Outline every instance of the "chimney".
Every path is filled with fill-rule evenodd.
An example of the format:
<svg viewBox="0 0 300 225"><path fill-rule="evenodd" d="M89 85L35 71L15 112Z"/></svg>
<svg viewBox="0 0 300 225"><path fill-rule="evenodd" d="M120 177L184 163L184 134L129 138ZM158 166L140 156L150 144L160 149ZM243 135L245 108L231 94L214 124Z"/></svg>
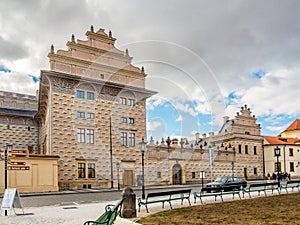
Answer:
<svg viewBox="0 0 300 225"><path fill-rule="evenodd" d="M200 134L198 132L195 134L196 138L196 139L197 144L200 139Z"/></svg>

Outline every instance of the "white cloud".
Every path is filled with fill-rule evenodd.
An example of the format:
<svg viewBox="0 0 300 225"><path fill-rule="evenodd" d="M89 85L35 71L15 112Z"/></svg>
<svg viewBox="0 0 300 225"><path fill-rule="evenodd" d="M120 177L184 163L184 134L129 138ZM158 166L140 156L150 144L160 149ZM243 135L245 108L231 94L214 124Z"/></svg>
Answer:
<svg viewBox="0 0 300 225"><path fill-rule="evenodd" d="M154 131L158 128L164 125L162 123L161 121L154 120L156 121L147 122L147 130L152 131Z"/></svg>
<svg viewBox="0 0 300 225"><path fill-rule="evenodd" d="M179 115L176 120L176 122L178 122L181 121L179 122L183 121L183 119L182 115Z"/></svg>

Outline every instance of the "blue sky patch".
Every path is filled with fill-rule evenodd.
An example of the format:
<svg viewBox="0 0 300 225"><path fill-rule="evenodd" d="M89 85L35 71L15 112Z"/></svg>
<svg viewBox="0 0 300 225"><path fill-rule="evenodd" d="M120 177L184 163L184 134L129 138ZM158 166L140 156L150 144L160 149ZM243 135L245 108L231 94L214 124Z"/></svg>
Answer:
<svg viewBox="0 0 300 225"><path fill-rule="evenodd" d="M11 70L2 65L0 65L0 71L2 71L6 73L8 73L13 72Z"/></svg>
<svg viewBox="0 0 300 225"><path fill-rule="evenodd" d="M264 75L265 77L266 71L262 70L260 70L256 71L258 72L254 72L253 71L252 76L258 79L261 79Z"/></svg>
<svg viewBox="0 0 300 225"><path fill-rule="evenodd" d="M40 79L39 78L32 75L27 75L31 77L33 82L36 83L40 81Z"/></svg>

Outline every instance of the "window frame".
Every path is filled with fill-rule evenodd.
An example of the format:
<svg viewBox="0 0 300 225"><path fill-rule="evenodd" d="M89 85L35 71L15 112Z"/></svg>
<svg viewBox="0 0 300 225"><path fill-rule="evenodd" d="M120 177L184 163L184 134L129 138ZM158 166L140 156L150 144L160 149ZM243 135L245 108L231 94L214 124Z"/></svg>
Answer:
<svg viewBox="0 0 300 225"><path fill-rule="evenodd" d="M85 98L85 92L81 90L77 90L76 93L76 98L83 99Z"/></svg>
<svg viewBox="0 0 300 225"><path fill-rule="evenodd" d="M121 141L120 139L121 143L121 146L127 146L127 132L121 132Z"/></svg>
<svg viewBox="0 0 300 225"><path fill-rule="evenodd" d="M135 120L134 122L134 118L128 118L128 123L130 124L134 124Z"/></svg>
<svg viewBox="0 0 300 225"><path fill-rule="evenodd" d="M86 129L86 143L89 144L94 144L94 139L95 133L94 129Z"/></svg>
<svg viewBox="0 0 300 225"><path fill-rule="evenodd" d="M86 178L86 170L85 172L86 167L86 163L82 162L78 162L77 167L77 176L79 179Z"/></svg>
<svg viewBox="0 0 300 225"><path fill-rule="evenodd" d="M95 93L93 92L87 91L86 96L87 100L95 100Z"/></svg>
<svg viewBox="0 0 300 225"><path fill-rule="evenodd" d="M87 164L88 174L88 178L96 178L96 174L95 169L96 166L95 163L87 163L88 165Z"/></svg>
<svg viewBox="0 0 300 225"><path fill-rule="evenodd" d="M77 142L80 143L85 143L85 129L83 128L77 128Z"/></svg>
<svg viewBox="0 0 300 225"><path fill-rule="evenodd" d="M121 105L126 105L127 103L127 99L123 97L120 97L120 101L119 101Z"/></svg>
<svg viewBox="0 0 300 225"><path fill-rule="evenodd" d="M95 113L87 112L87 117L85 118L90 119L95 119Z"/></svg>
<svg viewBox="0 0 300 225"><path fill-rule="evenodd" d="M128 143L129 147L135 147L135 133L129 133L128 136Z"/></svg>
<svg viewBox="0 0 300 225"><path fill-rule="evenodd" d="M85 118L85 112L77 111L77 118Z"/></svg>
<svg viewBox="0 0 300 225"><path fill-rule="evenodd" d="M135 99L128 99L127 101L129 106L134 106L135 104Z"/></svg>

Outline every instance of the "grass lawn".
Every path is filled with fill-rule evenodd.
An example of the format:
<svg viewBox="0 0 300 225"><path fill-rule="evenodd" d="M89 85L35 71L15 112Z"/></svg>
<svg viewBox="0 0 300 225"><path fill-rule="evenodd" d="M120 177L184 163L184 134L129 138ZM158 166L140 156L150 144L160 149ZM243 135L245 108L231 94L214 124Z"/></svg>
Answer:
<svg viewBox="0 0 300 225"><path fill-rule="evenodd" d="M294 194L285 194L266 197L262 197L250 199L246 199L221 203L194 206L165 211L142 218L137 222L145 225L175 225L212 224L224 225L231 224L256 225L261 224L284 225L282 224L295 225L300 225L300 193Z"/></svg>

